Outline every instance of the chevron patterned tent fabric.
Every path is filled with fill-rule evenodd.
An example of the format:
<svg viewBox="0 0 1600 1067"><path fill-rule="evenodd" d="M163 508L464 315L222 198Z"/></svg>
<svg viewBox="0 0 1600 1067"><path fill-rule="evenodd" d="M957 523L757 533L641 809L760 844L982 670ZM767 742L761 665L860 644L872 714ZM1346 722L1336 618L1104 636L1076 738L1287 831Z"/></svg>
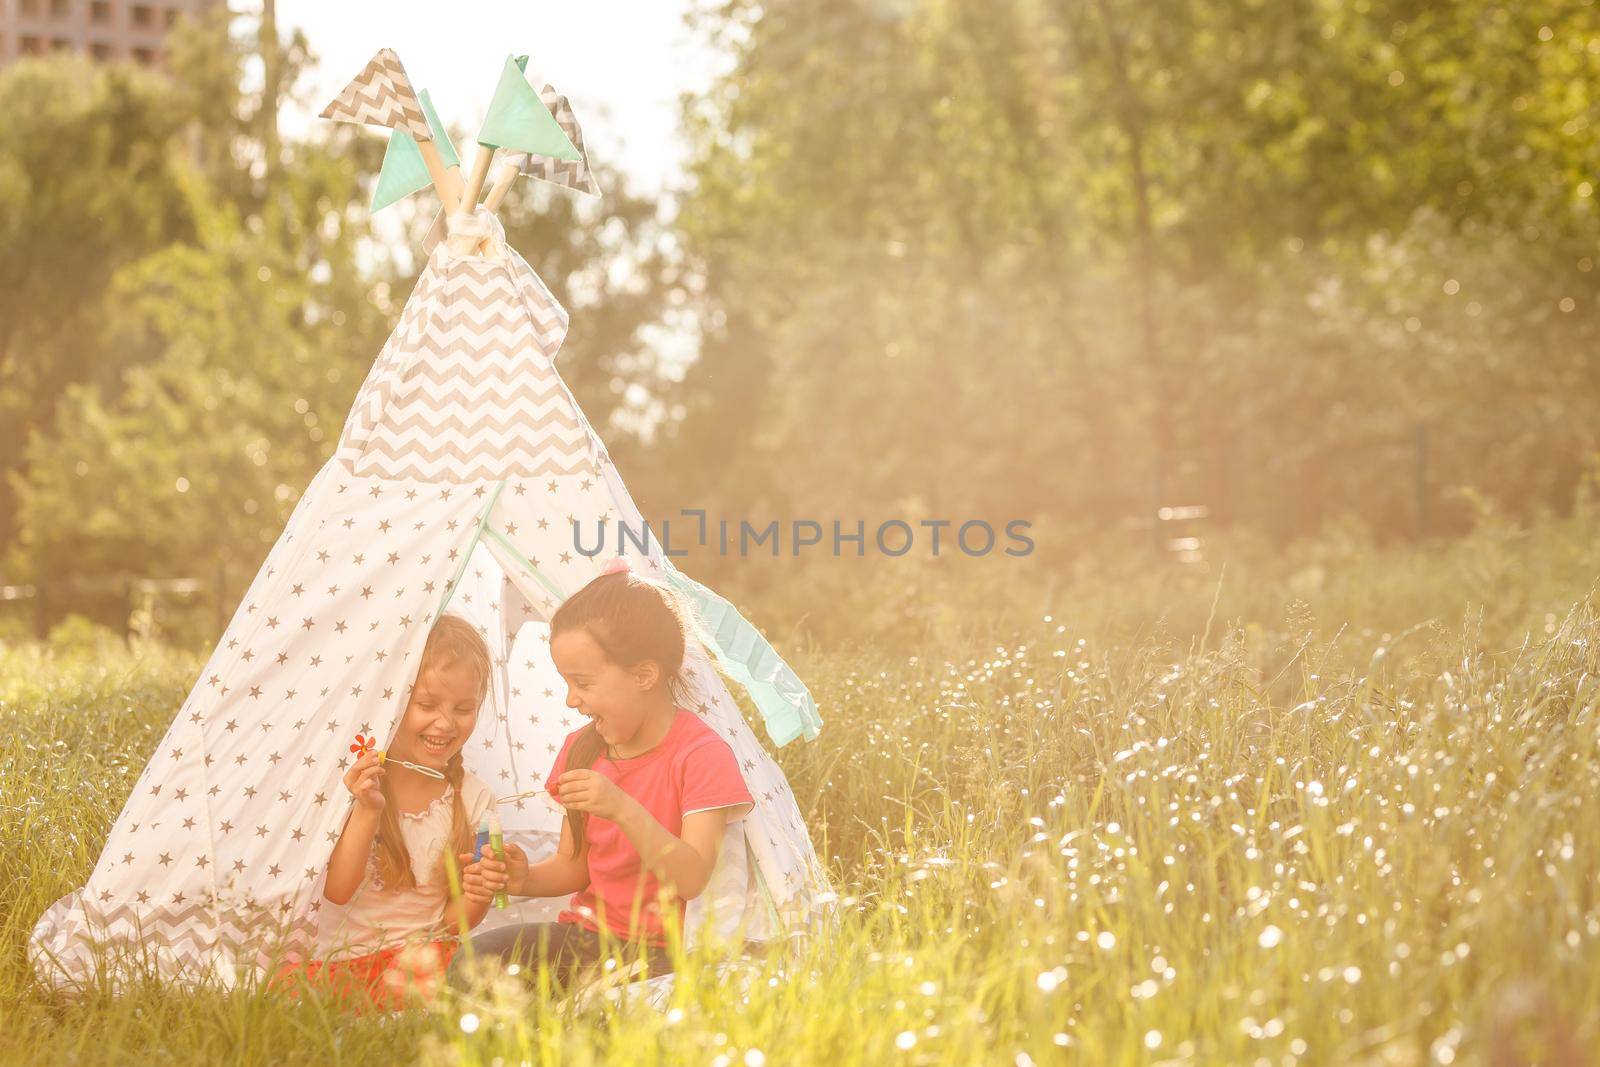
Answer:
<svg viewBox="0 0 1600 1067"><path fill-rule="evenodd" d="M445 609L466 618L486 636L497 668L478 726L464 751L467 769L503 798L540 787L563 738L578 725L549 656L547 620L563 598L597 575L618 549L614 540L595 552L598 533L644 523L604 447L554 370L568 316L496 227L484 255L459 255L445 242L436 249L353 406L339 448L312 481L127 801L86 884L54 904L34 928L28 954L42 981L68 990L153 973L184 982L248 983L336 942L342 910L321 898L326 865L352 802L341 781L356 732L390 738L404 708L428 629ZM689 655L678 704L699 714L732 746L757 805L749 817L731 826L711 888L689 906L691 934L775 938L815 920L827 909L826 879L785 777L741 714L704 648ZM536 798L500 804L506 833L537 858L554 848L561 812ZM654 541L628 555L644 573L665 575L670 563ZM530 901L507 910L495 922L548 915L558 901Z"/></svg>
<svg viewBox="0 0 1600 1067"><path fill-rule="evenodd" d="M443 244L436 246L417 288L419 314L411 315L409 307L357 399L338 451L358 474L396 478L441 479L462 482L497 476L594 473L589 439L576 405L554 370L554 356L566 333L567 315L522 260L453 256Z"/></svg>
<svg viewBox="0 0 1600 1067"><path fill-rule="evenodd" d="M397 54L392 49L380 49L366 66L321 112L320 118L403 130L419 141L432 141L433 134L421 105Z"/></svg>

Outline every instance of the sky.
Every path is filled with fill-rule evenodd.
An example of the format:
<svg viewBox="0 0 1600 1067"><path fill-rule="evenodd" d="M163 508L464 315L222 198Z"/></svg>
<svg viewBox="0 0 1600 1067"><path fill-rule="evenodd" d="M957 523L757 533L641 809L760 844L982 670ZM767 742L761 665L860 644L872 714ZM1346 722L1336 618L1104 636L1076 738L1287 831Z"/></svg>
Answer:
<svg viewBox="0 0 1600 1067"><path fill-rule="evenodd" d="M455 0L449 3L393 0L277 0L280 34L302 28L318 61L318 68L296 86L305 105L285 110L280 123L286 135L300 134L318 120L315 113L384 46L397 51L416 89L428 89L444 121L454 130L476 131L507 53L530 54L529 74L551 83L569 98L583 130L587 155L622 168L637 191L654 193L677 186L685 153L679 134L679 95L703 89L726 62L683 24L693 0Z"/></svg>

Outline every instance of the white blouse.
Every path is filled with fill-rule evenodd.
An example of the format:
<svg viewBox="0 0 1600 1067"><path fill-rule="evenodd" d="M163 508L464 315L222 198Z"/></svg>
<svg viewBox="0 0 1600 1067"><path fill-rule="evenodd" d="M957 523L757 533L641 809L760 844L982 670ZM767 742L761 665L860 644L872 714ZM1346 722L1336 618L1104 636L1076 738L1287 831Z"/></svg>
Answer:
<svg viewBox="0 0 1600 1067"><path fill-rule="evenodd" d="M365 877L350 901L342 907L323 901L319 922L318 955L324 959L363 955L418 934L430 937L443 933L443 913L449 897L447 879L440 866L443 849L450 846L453 788L449 787L422 812L399 814L401 834L411 859L416 888L388 890L378 877L376 840L369 859ZM470 828L475 829L495 798L483 782L468 773L463 776L462 794Z"/></svg>

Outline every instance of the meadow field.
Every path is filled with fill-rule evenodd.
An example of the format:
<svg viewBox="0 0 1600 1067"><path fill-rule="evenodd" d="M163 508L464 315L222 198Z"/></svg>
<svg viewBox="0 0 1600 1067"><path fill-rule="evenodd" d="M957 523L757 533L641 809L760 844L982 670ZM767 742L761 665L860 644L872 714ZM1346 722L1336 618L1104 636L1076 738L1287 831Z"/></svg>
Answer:
<svg viewBox="0 0 1600 1067"><path fill-rule="evenodd" d="M1428 546L1382 546L1334 533L1287 550L1214 542L1207 569L1183 569L1132 551L1085 562L1055 582L904 566L890 590L820 591L750 605L813 688L827 720L821 739L779 753L837 883L838 921L789 951L730 970L688 958L666 1011L625 1000L559 1005L511 980L394 1018L349 1018L328 1005L245 991L178 994L150 984L119 998L58 999L33 986L22 948L38 913L89 873L104 835L198 668L198 654L157 648L9 646L0 664L0 1060L6 1063L483 1064L697 1063L729 1067L789 1064L1580 1064L1600 1042L1600 608L1591 597L1600 566L1600 514L1586 504L1571 517L1520 526L1486 517L1469 537ZM804 615L816 624L785 635L782 620Z"/></svg>

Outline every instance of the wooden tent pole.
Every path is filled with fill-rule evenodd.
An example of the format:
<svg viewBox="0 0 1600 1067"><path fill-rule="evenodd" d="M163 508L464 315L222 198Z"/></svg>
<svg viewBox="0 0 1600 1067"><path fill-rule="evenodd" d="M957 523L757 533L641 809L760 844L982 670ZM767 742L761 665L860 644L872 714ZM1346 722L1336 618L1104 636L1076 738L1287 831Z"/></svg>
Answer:
<svg viewBox="0 0 1600 1067"><path fill-rule="evenodd" d="M519 172L519 167L514 164L503 164L496 172L496 178L484 203L491 213L497 212L515 181Z"/></svg>
<svg viewBox="0 0 1600 1067"><path fill-rule="evenodd" d="M463 210L470 212L474 210L484 186L494 153L493 147L479 143L472 169L460 201Z"/></svg>
<svg viewBox="0 0 1600 1067"><path fill-rule="evenodd" d="M455 212L460 202L457 183L460 179L449 174L436 144L430 140L426 141L418 140L417 144L434 185L439 195L447 216Z"/></svg>
<svg viewBox="0 0 1600 1067"><path fill-rule="evenodd" d="M496 170L496 178L483 204L491 215L495 215L516 179L520 169L515 163L504 163ZM488 246L487 236L479 245L480 250L487 251Z"/></svg>

